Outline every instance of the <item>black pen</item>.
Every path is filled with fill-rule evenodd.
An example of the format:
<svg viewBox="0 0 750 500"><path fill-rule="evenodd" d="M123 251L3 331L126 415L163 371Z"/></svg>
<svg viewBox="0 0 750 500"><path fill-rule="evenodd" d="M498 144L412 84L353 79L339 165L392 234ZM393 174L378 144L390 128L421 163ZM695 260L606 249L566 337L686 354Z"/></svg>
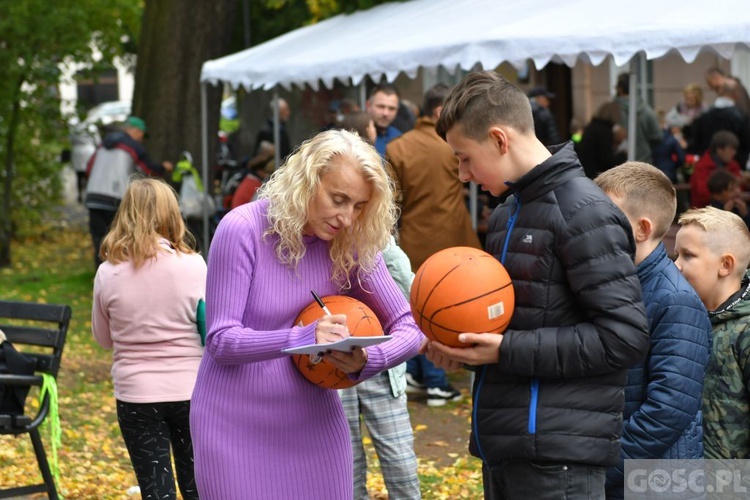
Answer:
<svg viewBox="0 0 750 500"><path fill-rule="evenodd" d="M315 292L311 290L311 294L312 294L314 298L325 313L325 314L330 316L332 314L322 300Z"/></svg>
<svg viewBox="0 0 750 500"><path fill-rule="evenodd" d="M311 290L311 293L316 301L324 312L327 315L331 316L332 314L322 300L315 292ZM341 338L345 338L342 335L333 333ZM316 359L320 359L320 354L318 354ZM311 360L313 359L311 356ZM315 363L315 361L312 362Z"/></svg>

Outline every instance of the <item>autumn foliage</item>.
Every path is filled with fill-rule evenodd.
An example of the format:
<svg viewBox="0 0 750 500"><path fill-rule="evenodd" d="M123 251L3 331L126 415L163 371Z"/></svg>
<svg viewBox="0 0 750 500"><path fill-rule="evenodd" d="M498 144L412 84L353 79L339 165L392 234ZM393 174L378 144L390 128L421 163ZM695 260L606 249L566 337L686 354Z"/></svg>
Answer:
<svg viewBox="0 0 750 500"><path fill-rule="evenodd" d="M102 350L93 340L90 331L91 290L94 274L89 235L81 228L56 223L40 232L41 236L19 242L13 267L0 270L0 295L3 299L68 304L74 309L59 379L60 409L63 432L59 456L62 493L66 499L136 499L138 494L128 495L128 490L137 484L118 426L110 372L110 352ZM480 462L469 456L467 450L471 406L468 401L436 409L427 407L420 401L410 401L423 497L427 499L467 499L482 498ZM32 447L27 437L0 436L0 488L36 482L39 476ZM387 494L371 442L366 438L365 444L369 459L368 485L373 499L387 499ZM33 392L29 398L31 405L36 396ZM462 374L464 384L469 376Z"/></svg>

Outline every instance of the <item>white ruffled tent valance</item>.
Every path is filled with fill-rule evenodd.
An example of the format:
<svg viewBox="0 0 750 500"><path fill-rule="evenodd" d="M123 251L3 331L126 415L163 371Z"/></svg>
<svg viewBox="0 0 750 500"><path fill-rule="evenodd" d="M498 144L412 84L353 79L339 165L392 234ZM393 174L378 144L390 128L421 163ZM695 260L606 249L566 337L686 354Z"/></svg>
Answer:
<svg viewBox="0 0 750 500"><path fill-rule="evenodd" d="M291 32L258 46L203 64L201 81L213 84L222 82L249 90L311 86L316 89L322 84L330 88L335 80L356 85L366 76L378 81L383 76L391 82L401 73L414 77L419 68L434 69L442 66L451 73L458 68L469 70L478 64L488 69L507 61L520 69L531 59L538 69L553 61L573 66L579 58L598 66L610 55L617 65L623 65L641 51L649 59L659 58L670 52L678 52L686 62L693 62L701 50L712 50L725 58L730 58L739 44L750 46L750 9L747 0L725 0L709 5L703 0L630 0L626 3L603 0L569 0L565 2L549 0L413 0L384 4L368 10L335 17Z"/></svg>

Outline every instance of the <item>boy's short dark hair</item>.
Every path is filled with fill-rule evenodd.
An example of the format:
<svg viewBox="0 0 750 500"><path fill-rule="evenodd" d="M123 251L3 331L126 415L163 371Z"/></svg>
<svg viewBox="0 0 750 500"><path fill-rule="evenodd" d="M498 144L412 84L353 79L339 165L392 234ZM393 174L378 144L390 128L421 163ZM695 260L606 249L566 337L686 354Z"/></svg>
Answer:
<svg viewBox="0 0 750 500"><path fill-rule="evenodd" d="M482 141L487 138L487 130L494 125L506 125L513 128L522 134L533 132L534 128L531 106L528 97L517 87L493 71L471 72L453 89L446 100L440 117L436 125L436 131L444 140L448 131L457 125L462 125L462 134L476 141Z"/></svg>
<svg viewBox="0 0 750 500"><path fill-rule="evenodd" d="M442 105L450 93L450 87L444 84L440 83L435 85L426 91L423 100L422 113L423 111L424 116L430 117L435 109Z"/></svg>
<svg viewBox="0 0 750 500"><path fill-rule="evenodd" d="M614 195L622 200L623 210L629 217L636 218L646 217L652 220L654 226L653 233L655 238L662 239L670 228L675 216L677 204L676 191L670 179L659 169L649 164L642 162L630 161L599 174L594 181L599 187L609 195Z"/></svg>
<svg viewBox="0 0 750 500"><path fill-rule="evenodd" d="M398 89L395 85L387 83L381 83L376 85L372 89L369 95L369 98L372 98L376 93L381 92L387 95L395 95L400 99L401 98L400 93Z"/></svg>
<svg viewBox="0 0 750 500"><path fill-rule="evenodd" d="M730 146L737 149L739 145L739 141L736 135L730 131L726 130L720 130L712 135L710 146L710 151L715 152L720 149Z"/></svg>
<svg viewBox="0 0 750 500"><path fill-rule="evenodd" d="M732 173L725 169L721 168L714 171L709 177L707 181L707 185L709 192L713 195L718 195L725 191L733 185L739 183L739 179Z"/></svg>

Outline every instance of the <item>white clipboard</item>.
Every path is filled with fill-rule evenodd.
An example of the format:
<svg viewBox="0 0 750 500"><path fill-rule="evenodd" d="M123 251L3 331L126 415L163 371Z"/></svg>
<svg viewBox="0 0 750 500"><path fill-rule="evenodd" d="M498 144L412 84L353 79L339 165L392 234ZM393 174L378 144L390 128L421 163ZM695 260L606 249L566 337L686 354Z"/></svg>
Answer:
<svg viewBox="0 0 750 500"><path fill-rule="evenodd" d="M314 355L323 354L328 350L334 350L348 352L354 347L362 348L382 343L391 339L391 336L384 335L382 336L361 336L357 337L353 336L340 341L324 344L314 344L284 349L281 352L288 354L307 354Z"/></svg>

